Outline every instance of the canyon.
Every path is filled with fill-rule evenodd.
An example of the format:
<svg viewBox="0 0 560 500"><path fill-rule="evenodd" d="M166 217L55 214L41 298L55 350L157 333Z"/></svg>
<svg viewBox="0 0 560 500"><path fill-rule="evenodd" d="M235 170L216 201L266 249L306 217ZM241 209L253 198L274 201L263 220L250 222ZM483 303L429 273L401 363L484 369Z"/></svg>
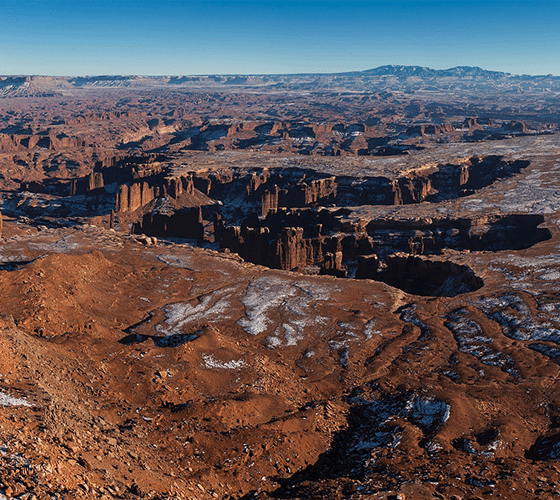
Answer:
<svg viewBox="0 0 560 500"><path fill-rule="evenodd" d="M380 499L553 498L560 494L559 442L560 308L557 285L560 274L560 145L557 77L520 76L471 68L438 69L387 66L363 72L317 75L256 75L149 77L0 77L0 285L4 291L0 312L0 498L169 499Z"/></svg>

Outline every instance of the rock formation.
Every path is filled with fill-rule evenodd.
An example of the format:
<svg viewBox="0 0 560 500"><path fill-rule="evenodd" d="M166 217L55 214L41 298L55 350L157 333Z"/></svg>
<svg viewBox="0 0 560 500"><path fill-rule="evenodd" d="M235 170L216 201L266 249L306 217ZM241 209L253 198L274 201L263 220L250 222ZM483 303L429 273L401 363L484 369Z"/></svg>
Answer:
<svg viewBox="0 0 560 500"><path fill-rule="evenodd" d="M249 75L161 77L0 77L0 183L2 193L0 285L4 293L0 306L1 408L0 498L52 498L294 499L299 498L558 498L560 327L558 292L560 234L558 104L559 78L516 76L463 67L442 71L416 67L388 66L369 71L335 75Z"/></svg>

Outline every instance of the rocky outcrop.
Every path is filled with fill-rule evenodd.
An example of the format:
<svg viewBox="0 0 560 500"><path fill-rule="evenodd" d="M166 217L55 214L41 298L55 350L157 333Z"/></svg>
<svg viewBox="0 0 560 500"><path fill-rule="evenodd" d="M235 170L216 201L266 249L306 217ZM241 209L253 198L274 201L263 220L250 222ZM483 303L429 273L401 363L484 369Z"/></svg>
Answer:
<svg viewBox="0 0 560 500"><path fill-rule="evenodd" d="M320 270L320 274L327 275L331 275L342 278L346 277L347 271L347 267L343 265L343 252L339 251L334 253L329 252L325 254L325 257L321 265Z"/></svg>
<svg viewBox="0 0 560 500"><path fill-rule="evenodd" d="M492 214L486 216L471 218L448 218L434 219L430 218L408 219L378 219L369 221L366 227L366 231L374 245L375 252L382 256L386 256L396 252L404 252L414 255L440 254L445 248L460 250L483 251L515 250L527 248L539 242L550 239L552 235L548 229L540 226L544 223L544 216L529 214L518 214L502 215Z"/></svg>
<svg viewBox="0 0 560 500"><path fill-rule="evenodd" d="M407 291L418 288L414 293L430 295L449 295L454 286L458 291L475 289L481 283L450 263L424 264L426 256L441 254L444 249L471 250L497 250L526 248L551 237L550 230L539 226L544 222L543 216L526 214L508 215L488 215L473 219L463 218L376 219L368 223L339 220L336 211L304 209L288 211L280 209L275 213L270 213L264 218L248 217L241 226L226 226L221 214L214 214L214 237L221 247L238 253L244 260L274 268L289 270L302 270L310 266L318 266L320 274L330 274L340 277L351 276L381 280ZM401 273L403 266L411 272L410 280ZM441 279L428 276L432 272L447 276ZM405 261L404 257L424 257L419 260ZM425 285L416 284L417 280L427 280ZM401 281L408 289L400 287Z"/></svg>
<svg viewBox="0 0 560 500"><path fill-rule="evenodd" d="M456 131L455 127L450 123L440 125L436 124L431 124L419 125L410 127L406 130L406 134L412 137L417 136L435 135L448 134L452 133Z"/></svg>
<svg viewBox="0 0 560 500"><path fill-rule="evenodd" d="M388 204L398 205L419 203L425 200L433 191L432 179L428 176L418 176L400 178L391 183L392 200L387 200L393 202Z"/></svg>
<svg viewBox="0 0 560 500"><path fill-rule="evenodd" d="M304 237L304 228L298 227L285 227L276 239L273 258L273 267L289 270L302 269L309 265L315 265L323 262L324 259L323 250L324 239L322 237L308 238Z"/></svg>
<svg viewBox="0 0 560 500"><path fill-rule="evenodd" d="M156 193L160 189L149 185L146 181L129 184L124 184L120 186L117 196L116 207L116 212L129 212L134 211L145 205L156 198Z"/></svg>
<svg viewBox="0 0 560 500"><path fill-rule="evenodd" d="M509 162L496 155L485 158L472 157L455 164L447 164L422 168L392 180L385 177L370 177L354 178L322 175L312 170L264 169L249 171L233 169L191 173L178 177L170 177L160 163L145 163L137 166L129 172L129 180L120 186L116 202L116 212L133 212L158 197L169 196L176 200L182 193L191 194L195 191L229 205L242 203L244 208L238 207L246 213L254 211L264 217L283 208L291 209L335 204L351 206L364 205L396 205L438 201L467 195L502 178L511 176L527 166L528 162L519 161ZM115 177L112 164L120 164L121 160L113 159L97 166L104 179L88 177L81 184L77 181L72 193L97 189Z"/></svg>
<svg viewBox="0 0 560 500"><path fill-rule="evenodd" d="M378 272L380 263L377 255L373 254L369 255L360 256L358 260L358 264L355 277L358 279L376 279Z"/></svg>
<svg viewBox="0 0 560 500"><path fill-rule="evenodd" d="M214 214L214 236L221 248L227 248L249 261L254 263L285 270L303 269L309 266L320 266L320 273L344 276L346 269L342 262L344 257L354 257L362 253L371 253L373 249L369 236L365 233L345 234L321 234L322 229L332 227L334 220L331 213L305 210L288 213L284 211L269 214L264 220L260 221L260 227L249 227L249 223L258 224L260 219L250 217L243 226L226 226L220 214ZM305 223L304 227L289 225L294 222Z"/></svg>
<svg viewBox="0 0 560 500"><path fill-rule="evenodd" d="M529 132L531 130L530 129L526 122L520 121L511 121L503 126L503 127L506 132L515 133L520 133L524 134Z"/></svg>
<svg viewBox="0 0 560 500"><path fill-rule="evenodd" d="M336 198L337 190L337 184L335 176L327 178L314 180L307 182L299 182L294 185L289 185L282 189L275 185L271 190L266 189L261 197L261 215L266 216L269 212L273 212L282 207L287 208L315 207L319 205L325 205L333 203Z"/></svg>
<svg viewBox="0 0 560 500"><path fill-rule="evenodd" d="M201 207L195 207L193 208L185 208L169 212L157 212L145 214L140 222L133 224L132 232L138 234L145 234L151 236L162 236L182 238L202 240L204 232L203 220Z"/></svg>
<svg viewBox="0 0 560 500"><path fill-rule="evenodd" d="M489 156L484 158L472 157L453 164L443 164L419 169L408 174L394 179L380 176L376 177L351 178L343 176L334 178L337 185L337 192L333 198L335 203L347 206L370 205L391 205L412 204L428 201L432 202L453 199L471 194L477 190L489 185L499 179L510 177L528 166L529 162L520 160L508 161L499 156Z"/></svg>
<svg viewBox="0 0 560 500"><path fill-rule="evenodd" d="M178 198L183 194L193 194L195 190L192 175L188 174L184 176L164 178L160 183L158 178L149 178L128 184L121 185L117 194L116 207L116 212L132 212L146 205L156 198L167 196L174 199Z"/></svg>
<svg viewBox="0 0 560 500"><path fill-rule="evenodd" d="M350 178L324 175L309 169L230 169L202 171L175 175L150 156L140 165L131 166L129 159L111 159L99 164L96 171L71 185L72 194L92 193L104 189L107 178L114 178L113 169L128 169L129 181L120 185L116 200L116 212L134 223L133 232L157 236L204 239L204 219L213 218L213 239L223 249L228 249L253 263L286 270L303 270L314 266L314 272L339 276L373 277L397 275L389 269L388 259L398 251L411 256L439 255L445 249L494 250L508 248L524 248L549 237L551 232L539 226L545 221L541 216L517 215L490 215L473 219L462 218L420 219L380 219L367 222L344 220L345 209L315 209L323 205L343 204L348 205L411 204L459 197L521 170L528 162L502 160L499 156L465 158L455 164L429 165L392 180L385 177Z"/></svg>
<svg viewBox="0 0 560 500"><path fill-rule="evenodd" d="M105 184L102 172L92 172L84 178L76 180L72 180L70 184L70 196L74 196L88 194L99 194L105 192L104 188Z"/></svg>
<svg viewBox="0 0 560 500"><path fill-rule="evenodd" d="M0 134L0 152L15 151L22 149L32 150L36 148L41 148L57 152L75 148L80 148L88 146L87 140L77 137L70 137L64 134L57 134L56 132L47 130L47 131L35 134Z"/></svg>
<svg viewBox="0 0 560 500"><path fill-rule="evenodd" d="M243 196L246 208L251 207L264 216L281 208L291 208L314 207L333 203L337 195L337 182L335 176L325 176L311 170L298 170L278 169L270 172L267 168L249 172L240 170L226 169L220 171L200 172L193 173L193 182L195 188L206 195L219 200L226 204L234 200L239 204L239 197Z"/></svg>

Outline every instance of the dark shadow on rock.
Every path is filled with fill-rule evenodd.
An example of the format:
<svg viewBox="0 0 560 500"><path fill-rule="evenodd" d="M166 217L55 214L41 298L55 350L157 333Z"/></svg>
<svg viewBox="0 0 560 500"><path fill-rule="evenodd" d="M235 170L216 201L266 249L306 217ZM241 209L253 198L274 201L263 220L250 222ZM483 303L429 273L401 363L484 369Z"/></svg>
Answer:
<svg viewBox="0 0 560 500"><path fill-rule="evenodd" d="M33 262L33 260L29 261L20 261L8 262L4 262L0 264L0 270L3 271L13 271L18 270Z"/></svg>
<svg viewBox="0 0 560 500"><path fill-rule="evenodd" d="M175 347L195 340L198 336L198 334L181 334L169 335L164 337L158 336L143 335L136 333L132 333L119 340L119 343L126 345L130 345L143 343L151 339L156 347Z"/></svg>
<svg viewBox="0 0 560 500"><path fill-rule="evenodd" d="M420 397L409 390L398 394L383 394L376 398L368 400L357 397L350 398L351 407L347 416L347 427L334 435L330 448L319 456L317 461L286 479L277 478L280 488L267 494L271 498L327 498L321 496L328 480L341 487L341 493L352 487L353 480L361 480L374 474L379 474L383 477L387 487L392 488L397 486L396 480L377 459L393 451L398 447L403 429L396 419L407 422L419 428L424 436L423 442L427 442L446 421L449 413L449 406L445 401L426 397ZM247 498L253 498L250 494Z"/></svg>
<svg viewBox="0 0 560 500"><path fill-rule="evenodd" d="M543 461L560 459L560 434L556 434L551 436L540 436L530 448L525 453L525 458L532 460L539 460Z"/></svg>

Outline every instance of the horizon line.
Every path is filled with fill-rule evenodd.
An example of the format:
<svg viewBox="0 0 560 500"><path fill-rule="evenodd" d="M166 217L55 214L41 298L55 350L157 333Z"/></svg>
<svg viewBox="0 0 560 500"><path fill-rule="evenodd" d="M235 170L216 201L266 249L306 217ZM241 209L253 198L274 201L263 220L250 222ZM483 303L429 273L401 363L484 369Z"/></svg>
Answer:
<svg viewBox="0 0 560 500"><path fill-rule="evenodd" d="M560 76L551 73L547 74L514 73L502 71L486 69L478 66L469 66L461 65L444 68L434 68L429 66L390 64L386 64L361 70L355 70L339 72L316 72L312 71L306 72L280 73L211 73L197 74L191 73L177 74L169 73L161 74L131 73L127 74L119 73L79 74L74 75L52 74L26 73L0 74L0 78L5 77L42 77L65 78L82 78L105 77L147 77L151 78L164 77L200 77L221 76L225 77L236 76L252 76L256 77L273 76L289 76L312 75L320 76L337 75L346 75L358 73L363 73L383 68L413 68L425 70L445 72L457 69L473 69L480 70L487 73L494 73L511 76L548 77L556 78Z"/></svg>

